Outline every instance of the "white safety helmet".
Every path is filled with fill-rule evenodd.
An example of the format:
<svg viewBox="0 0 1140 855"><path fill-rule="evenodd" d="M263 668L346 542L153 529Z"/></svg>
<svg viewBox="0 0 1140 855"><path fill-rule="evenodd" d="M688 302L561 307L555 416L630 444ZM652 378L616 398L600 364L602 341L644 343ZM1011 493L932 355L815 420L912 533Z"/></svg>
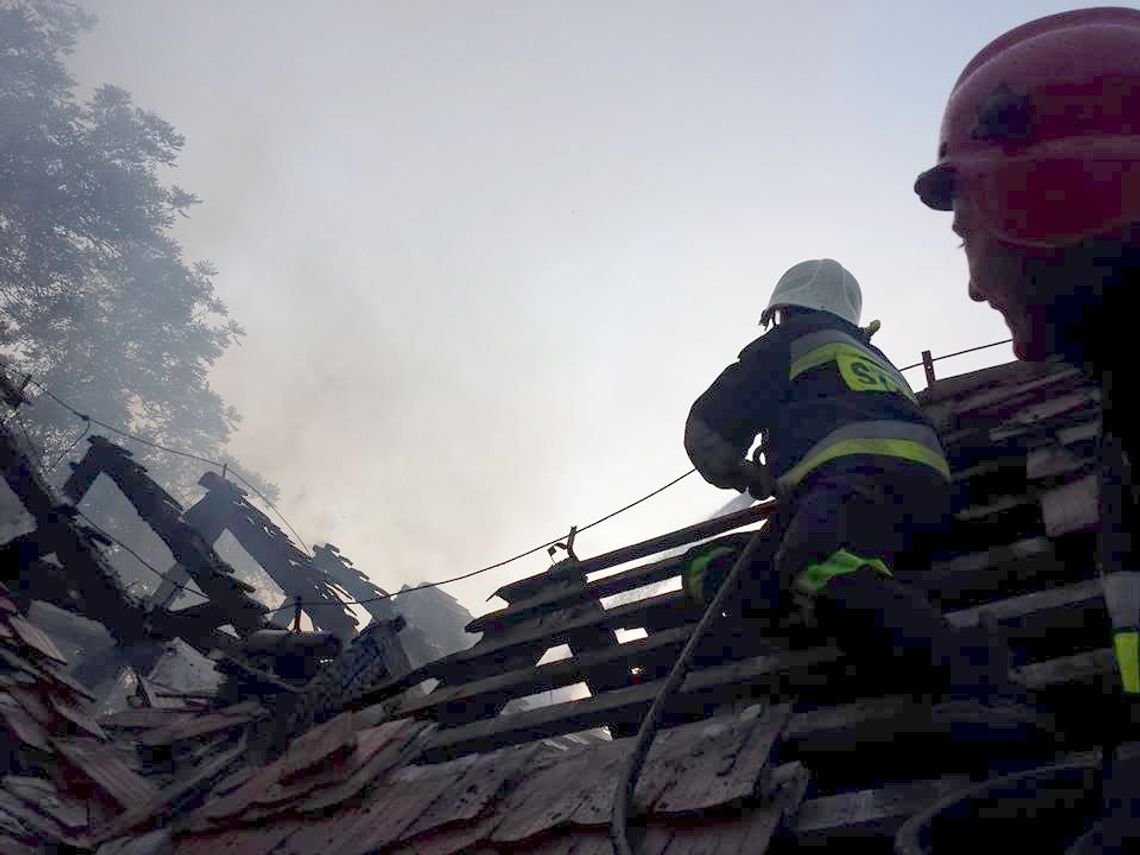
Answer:
<svg viewBox="0 0 1140 855"><path fill-rule="evenodd" d="M852 274L837 262L831 259L813 259L796 264L783 274L774 289L768 306L761 318L761 322L765 327L771 322L776 311L784 307L794 306L832 313L857 326L860 321L862 299L860 286Z"/></svg>

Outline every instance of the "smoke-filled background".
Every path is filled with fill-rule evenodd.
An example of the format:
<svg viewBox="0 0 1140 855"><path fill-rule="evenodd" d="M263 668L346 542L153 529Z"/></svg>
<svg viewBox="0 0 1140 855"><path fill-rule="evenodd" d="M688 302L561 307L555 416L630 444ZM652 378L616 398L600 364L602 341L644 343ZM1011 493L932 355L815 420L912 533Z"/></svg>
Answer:
<svg viewBox="0 0 1140 855"><path fill-rule="evenodd" d="M933 158L941 109L958 70L983 43L1018 22L1065 7L1055 2L959 3L952 9L906 2L508 3L84 0L98 21L67 61L84 98L103 82L118 85L184 135L187 143L163 177L203 199L172 227L188 261L210 260L214 289L246 334L225 350L208 375L211 388L243 415L225 451L279 487L279 505L309 544L330 541L388 590L480 567L589 522L686 471L682 425L692 401L752 337L771 287L786 267L807 257L833 256L864 285L864 319L884 322L876 341L899 365L1007 337L1000 316L966 298L966 272L947 218L922 208L910 185ZM576 550L589 555L705 518L731 498L694 477L581 537ZM446 589L477 614L497 586L550 565L543 553ZM940 364L940 373L957 373L1010 358L1006 347Z"/></svg>

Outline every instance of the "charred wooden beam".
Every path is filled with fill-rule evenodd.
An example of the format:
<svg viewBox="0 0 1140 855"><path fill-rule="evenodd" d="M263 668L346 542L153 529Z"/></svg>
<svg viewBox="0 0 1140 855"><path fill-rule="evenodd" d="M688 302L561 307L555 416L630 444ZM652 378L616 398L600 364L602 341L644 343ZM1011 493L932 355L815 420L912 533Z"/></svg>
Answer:
<svg viewBox="0 0 1140 855"><path fill-rule="evenodd" d="M317 628L332 632L344 639L352 638L356 630L356 621L337 595L330 582L272 521L248 502L244 491L212 472L206 472L198 481L208 492L199 502L185 512L184 517L212 545L224 531L229 531L247 552L291 599L298 597L306 604L304 610Z"/></svg>
<svg viewBox="0 0 1140 855"><path fill-rule="evenodd" d="M325 575L357 601L361 601L364 608L378 621L390 620L395 617L395 612L389 600L390 594L373 583L331 544L314 547L311 562L314 568Z"/></svg>
<svg viewBox="0 0 1140 855"><path fill-rule="evenodd" d="M133 460L130 453L102 437L96 436L90 440L91 445L81 462L76 466L64 489L66 495L78 505L99 474L103 474L113 482L148 525L170 550L184 579L191 578L209 599L225 612L221 624L230 624L240 632L250 632L263 626L265 608L247 594L252 588L234 577L232 569L221 559L198 531L183 519L181 505L146 475L146 469ZM175 590L173 580L165 580L159 591L160 598L165 589Z"/></svg>
<svg viewBox="0 0 1140 855"><path fill-rule="evenodd" d="M102 622L121 644L145 638L146 608L120 589L117 575L104 559L90 534L79 527L74 520L74 509L57 502L50 487L21 451L11 434L0 427L0 470L8 484L37 524L37 539L44 554L53 553L66 571L68 586L76 591L76 597L60 604L68 608L80 607L82 613Z"/></svg>

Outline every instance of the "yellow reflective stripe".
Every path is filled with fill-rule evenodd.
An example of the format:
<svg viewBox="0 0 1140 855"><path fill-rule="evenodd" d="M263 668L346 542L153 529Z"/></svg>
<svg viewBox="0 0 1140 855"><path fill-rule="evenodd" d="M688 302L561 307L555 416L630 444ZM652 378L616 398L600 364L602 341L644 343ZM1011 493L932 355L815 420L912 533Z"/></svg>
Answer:
<svg viewBox="0 0 1140 855"><path fill-rule="evenodd" d="M871 351L853 344L842 342L830 342L814 348L794 360L789 370L789 379L793 380L802 373L831 362L835 362L847 386L855 391L896 392L903 395L913 402L917 400L905 378L891 366L883 364ZM868 366L873 366L873 370L864 367L863 374L880 373L883 378L862 377L855 369L856 365Z"/></svg>
<svg viewBox="0 0 1140 855"><path fill-rule="evenodd" d="M875 439L856 439L852 438L831 444L803 460L779 478L780 484L796 484L812 470L829 461L844 456L864 454L894 457L925 465L933 468L949 479L951 474L945 456L921 443L909 440L881 438Z"/></svg>
<svg viewBox="0 0 1140 855"><path fill-rule="evenodd" d="M864 356L863 352L850 345L842 343L829 343L813 349L791 363L789 379L793 379L799 375L811 369L836 360L841 353L850 353Z"/></svg>
<svg viewBox="0 0 1140 855"><path fill-rule="evenodd" d="M865 567L869 567L884 576L889 577L893 575L881 559L867 559L842 549L834 553L821 563L810 565L797 575L794 583L804 594L815 595L833 579L839 576L853 573Z"/></svg>
<svg viewBox="0 0 1140 855"><path fill-rule="evenodd" d="M1124 692L1128 694L1140 694L1140 633L1134 630L1124 630L1115 632L1113 640L1117 666L1119 671Z"/></svg>

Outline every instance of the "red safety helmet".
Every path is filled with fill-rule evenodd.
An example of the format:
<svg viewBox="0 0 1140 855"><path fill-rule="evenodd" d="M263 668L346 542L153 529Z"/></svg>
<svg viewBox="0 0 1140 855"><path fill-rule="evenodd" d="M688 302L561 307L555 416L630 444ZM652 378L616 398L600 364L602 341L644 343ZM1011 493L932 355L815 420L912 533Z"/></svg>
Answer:
<svg viewBox="0 0 1140 855"><path fill-rule="evenodd" d="M1092 8L1053 15L1020 26L990 43L968 64L953 88L942 123L937 165L919 176L914 188L925 204L937 210L951 210L956 194L968 198L981 228L1014 245L1053 247L1074 244L1092 236L1110 236L1127 224L1140 222L1140 10L1121 8Z"/></svg>

